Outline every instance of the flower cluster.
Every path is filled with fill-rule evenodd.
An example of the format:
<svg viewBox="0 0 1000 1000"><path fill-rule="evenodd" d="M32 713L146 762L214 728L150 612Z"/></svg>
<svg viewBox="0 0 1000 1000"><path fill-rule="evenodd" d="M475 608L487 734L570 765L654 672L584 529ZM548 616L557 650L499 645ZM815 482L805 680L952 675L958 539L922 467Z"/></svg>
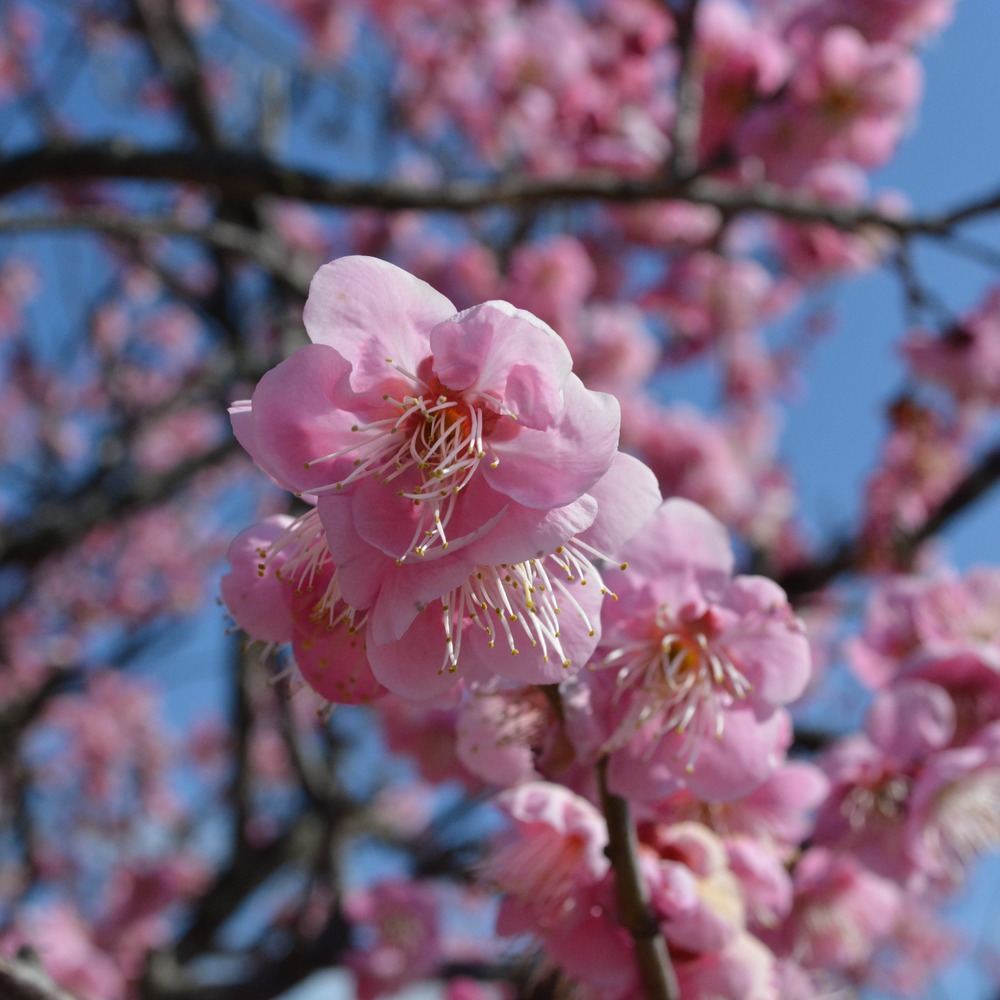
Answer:
<svg viewBox="0 0 1000 1000"><path fill-rule="evenodd" d="M330 701L369 701L384 688L417 702L435 698L458 682L484 682L495 676L526 684L556 683L588 661L599 639L605 585L598 565L638 529L660 500L654 478L642 464L618 453L619 409L614 397L586 389L573 373L569 350L553 330L532 315L496 300L458 313L444 296L392 264L360 257L339 259L321 269L313 283L304 316L312 342L264 376L250 399L231 407L235 434L260 467L311 506L294 522L271 521L237 537L230 552L232 571L224 582L224 594L235 619L251 636L268 643L292 641L302 673Z"/></svg>
<svg viewBox="0 0 1000 1000"><path fill-rule="evenodd" d="M631 938L618 921L606 821L595 803L594 764L606 771L610 792L633 801L649 817L640 829L642 876L688 994L708 995L721 981L760 985L775 978L778 959L755 933L792 912L793 889L783 865L824 782L815 768L786 764L790 725L785 706L800 696L811 676L809 644L780 587L763 577L734 575L734 558L724 526L692 500L661 501L653 473L618 449L619 411L615 398L583 387L563 341L542 321L499 300L456 313L448 300L406 272L377 259L339 258L319 271L304 314L312 342L265 375L251 397L231 408L235 434L260 467L307 505L301 517L273 516L234 539L222 595L240 627L268 647L289 643L303 680L332 703L384 700L389 742L410 744L434 781L450 774L507 788L498 801L513 825L483 864L481 879L504 894L497 927L501 934L532 933L544 942L549 960L598 996L630 997L639 988ZM431 947L394 917L380 932L383 943L357 955L360 981L372 996L407 979L396 977L397 952ZM795 804L768 805L778 787L797 789ZM437 733L450 734L453 748L437 754ZM697 804L713 804L711 822Z"/></svg>

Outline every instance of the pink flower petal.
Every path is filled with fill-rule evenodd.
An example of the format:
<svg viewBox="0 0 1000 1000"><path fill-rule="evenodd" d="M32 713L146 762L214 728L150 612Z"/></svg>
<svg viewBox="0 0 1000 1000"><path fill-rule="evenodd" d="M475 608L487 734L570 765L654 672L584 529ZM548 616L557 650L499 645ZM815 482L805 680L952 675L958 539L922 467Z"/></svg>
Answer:
<svg viewBox="0 0 1000 1000"><path fill-rule="evenodd" d="M515 425L506 437L500 436L498 427L486 443L487 456L482 467L487 480L493 488L525 506L541 508L561 506L588 492L609 469L617 449L620 418L619 404L613 396L588 391L576 376L571 374L563 387L564 409L556 424L543 431Z"/></svg>
<svg viewBox="0 0 1000 1000"><path fill-rule="evenodd" d="M387 360L415 374L421 361L430 354L429 333L433 327L453 316L456 311L452 303L426 283L390 263L371 257L349 256L340 258L320 268L313 278L304 311L304 322L312 342L334 347L352 364L351 383L356 391L363 392L381 385L387 375Z"/></svg>

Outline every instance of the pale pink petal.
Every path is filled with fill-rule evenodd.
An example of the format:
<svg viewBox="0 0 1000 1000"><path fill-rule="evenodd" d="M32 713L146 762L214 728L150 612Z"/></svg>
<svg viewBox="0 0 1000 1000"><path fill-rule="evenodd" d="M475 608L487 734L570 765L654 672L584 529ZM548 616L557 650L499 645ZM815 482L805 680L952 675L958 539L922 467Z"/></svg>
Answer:
<svg viewBox="0 0 1000 1000"><path fill-rule="evenodd" d="M483 474L493 488L525 506L540 508L561 506L574 500L591 489L608 470L617 450L620 418L619 404L613 396L587 390L576 376L570 374L563 388L564 409L557 422L543 431L514 425L501 436L501 423L487 440Z"/></svg>
<svg viewBox="0 0 1000 1000"><path fill-rule="evenodd" d="M394 562L387 568L372 614L370 635L375 642L384 643L400 639L416 617L435 601L467 580L475 567L467 558L450 557L430 562L418 562L413 565L396 566Z"/></svg>
<svg viewBox="0 0 1000 1000"><path fill-rule="evenodd" d="M426 555L420 556L414 550L414 544L427 542L433 535L433 509L427 503L417 503L398 493L403 490L409 491L418 480L419 472L415 469L388 483L369 477L358 483L352 494L351 513L353 528L362 539L394 559L406 557L410 561L427 563L443 558L484 537L503 520L506 508L506 498L489 489L480 477L475 477L455 498L454 512L443 526L447 539L447 545L434 544L428 547Z"/></svg>
<svg viewBox="0 0 1000 1000"><path fill-rule="evenodd" d="M652 578L660 576L666 569L682 566L714 582L726 579L733 571L734 559L727 531L722 524L701 506L683 498L675 497L665 501L661 507L622 550L620 556L629 563L630 572Z"/></svg>
<svg viewBox="0 0 1000 1000"><path fill-rule="evenodd" d="M647 523L663 502L655 475L646 465L630 455L620 452L615 455L611 468L588 492L598 503L598 516L591 526L579 534L579 539L605 555L612 556Z"/></svg>
<svg viewBox="0 0 1000 1000"><path fill-rule="evenodd" d="M500 695L475 695L460 710L456 731L456 748L459 758L472 774L496 785L509 787L540 778L534 768L532 752L526 740L511 739L510 730L518 725L516 719L512 719L513 709L510 701Z"/></svg>
<svg viewBox="0 0 1000 1000"><path fill-rule="evenodd" d="M467 390L470 398L485 397L502 405L502 412L512 414L522 425L537 429L545 429L558 417L561 406L560 391L571 371L572 359L564 341L546 324L531 314L502 301L491 301L473 307L433 329L430 340L435 372L445 386L457 390Z"/></svg>
<svg viewBox="0 0 1000 1000"><path fill-rule="evenodd" d="M291 639L293 625L290 607L290 586L277 578L275 571L281 564L268 563L263 554L292 522L292 518L280 514L250 527L239 533L230 544L227 555L232 569L221 580L222 597L240 628L253 638L266 642L284 643Z"/></svg>
<svg viewBox="0 0 1000 1000"><path fill-rule="evenodd" d="M334 482L347 475L353 465L351 455L310 465L314 461L353 444L351 428L357 419L338 405L345 392L350 365L333 349L320 345L309 345L302 348L263 376L254 393L252 403L252 440L255 460L263 469L288 488L296 492L305 492Z"/></svg>
<svg viewBox="0 0 1000 1000"><path fill-rule="evenodd" d="M956 715L953 701L942 688L921 680L900 681L877 695L866 717L865 729L873 743L887 755L902 763L917 762L932 751L945 747L954 736Z"/></svg>
<svg viewBox="0 0 1000 1000"><path fill-rule="evenodd" d="M317 506L332 558L338 569L338 580L344 602L357 609L364 609L371 606L383 581L395 565L394 560L362 539L354 529L351 513L351 497L339 495L320 496Z"/></svg>
<svg viewBox="0 0 1000 1000"><path fill-rule="evenodd" d="M812 675L811 649L802 624L792 613L783 590L775 582L763 577L742 576L735 579L726 591L725 603L740 613L742 617L738 625L724 633L721 642L740 670L753 686L753 698L772 704L788 704L801 696Z"/></svg>
<svg viewBox="0 0 1000 1000"><path fill-rule="evenodd" d="M564 506L545 511L512 503L507 506L501 519L484 537L470 545L468 551L469 558L480 565L498 565L502 563L515 563L548 555L564 544L590 527L599 513L597 502L586 494L578 500Z"/></svg>
<svg viewBox="0 0 1000 1000"><path fill-rule="evenodd" d="M459 682L464 673L450 672L445 665L447 648L440 604L435 604L417 616L401 639L382 644L375 643L369 634L367 651L372 670L377 680L392 692L409 701L426 702L439 699Z"/></svg>
<svg viewBox="0 0 1000 1000"><path fill-rule="evenodd" d="M320 268L313 278L304 311L304 322L312 342L335 347L353 366L351 385L359 392L381 385L390 369L387 360L415 374L421 361L430 354L429 333L433 327L454 315L456 310L449 300L420 279L385 261L363 256L341 257Z"/></svg>

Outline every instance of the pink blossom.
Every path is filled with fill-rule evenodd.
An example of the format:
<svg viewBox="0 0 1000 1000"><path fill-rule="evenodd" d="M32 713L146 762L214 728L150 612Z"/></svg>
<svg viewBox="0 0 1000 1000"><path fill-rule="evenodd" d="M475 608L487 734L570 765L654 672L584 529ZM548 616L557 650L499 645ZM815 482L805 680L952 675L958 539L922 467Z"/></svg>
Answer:
<svg viewBox="0 0 1000 1000"><path fill-rule="evenodd" d="M343 602L336 574L317 514L313 510L297 520L278 515L245 530L231 544L228 555L232 569L221 581L222 595L237 624L253 638L271 645L292 642L297 667L307 684L329 701L339 703L367 703L385 692L370 670L360 630L365 621Z"/></svg>
<svg viewBox="0 0 1000 1000"><path fill-rule="evenodd" d="M570 354L554 332L535 318L502 302L486 303L456 315L450 302L419 280L385 262L366 258L343 258L323 267L314 279L304 318L314 342L268 373L259 384L250 406L234 412L238 434L262 468L284 485L299 492L338 494L369 481L379 483L381 492L420 510L410 544L376 534L370 540L395 559L441 553L443 546L463 544L492 517L498 504L515 503L538 511L577 501L608 469L617 444L618 410L612 398L587 391L571 372ZM488 512L485 519L460 510L462 490L476 479ZM447 530L465 512L464 536Z"/></svg>
<svg viewBox="0 0 1000 1000"><path fill-rule="evenodd" d="M645 867L652 908L660 920L663 933L671 948L684 953L716 952L725 947L745 926L745 905L739 882L729 866L729 858L725 845L711 830L699 823L686 822L656 827L642 839L642 844L658 856L657 864Z"/></svg>
<svg viewBox="0 0 1000 1000"><path fill-rule="evenodd" d="M763 944L750 934L740 933L721 950L677 962L676 969L680 990L685 1000L773 1000L778 1000L779 994L776 981L774 956Z"/></svg>
<svg viewBox="0 0 1000 1000"><path fill-rule="evenodd" d="M1000 573L989 567L975 567L962 578L945 569L931 575L890 577L876 587L869 599L863 632L847 646L855 674L870 687L881 687L895 676L915 670L925 674L921 665L933 659L964 655L980 659L990 671L1000 672L1000 654L996 651L1000 637Z"/></svg>
<svg viewBox="0 0 1000 1000"><path fill-rule="evenodd" d="M775 220L773 224L778 250L788 271L801 280L823 280L842 273L863 271L873 267L890 248L885 233L874 229L866 231L863 227L851 232L822 223L796 224ZM861 169L845 162L820 164L803 178L799 186L803 192L833 206L851 206L859 204L866 194L865 176Z"/></svg>
<svg viewBox="0 0 1000 1000"><path fill-rule="evenodd" d="M811 29L838 24L853 26L871 42L889 41L909 45L920 42L930 35L939 32L951 21L956 0L804 0L791 4L796 17L792 24L792 31L799 25ZM774 6L777 0L768 0L768 6Z"/></svg>
<svg viewBox="0 0 1000 1000"><path fill-rule="evenodd" d="M497 803L513 823L512 831L494 845L483 874L505 894L498 918L497 932L506 935L531 931L565 931L578 925L589 913L589 891L602 880L610 868L604 850L607 844L607 830L603 816L586 800L558 785L540 782L527 782L498 796Z"/></svg>
<svg viewBox="0 0 1000 1000"><path fill-rule="evenodd" d="M894 541L900 532L917 528L942 503L970 466L965 427L905 397L891 408L890 416L892 423L877 470L867 482L865 493L866 506L863 539L864 555L870 567L893 568L896 562Z"/></svg>
<svg viewBox="0 0 1000 1000"><path fill-rule="evenodd" d="M868 961L877 947L891 932L900 909L902 894L894 884L867 871L849 854L840 855L815 846L804 853L793 872L795 895L792 913L774 937L777 953L792 955L805 969L845 970L856 969Z"/></svg>
<svg viewBox="0 0 1000 1000"><path fill-rule="evenodd" d="M772 773L779 760L788 731L780 706L795 700L806 687L811 669L808 643L779 586L761 577L732 576L733 558L724 527L700 507L675 498L663 504L656 516L620 553L629 569L608 574L619 600L605 606L602 668L613 670L616 678L611 714L616 719L611 773L617 782L628 782L627 794L649 799L685 785L701 798L726 799L742 797ZM653 768L661 775L651 781Z"/></svg>
<svg viewBox="0 0 1000 1000"><path fill-rule="evenodd" d="M576 504L548 512L542 519L516 512L504 514L496 529L459 550L423 564L401 564L382 555L352 531L359 526L352 513L366 519L379 509L372 502L366 510L334 496L319 501L346 600L358 606L372 605L367 628L367 654L375 674L386 687L412 700L431 700L460 680L486 682L496 675L521 684L558 682L588 661L599 639L600 611L607 590L592 554L613 551L642 525L658 502L659 494L650 472L629 456L618 455L607 475Z"/></svg>
<svg viewBox="0 0 1000 1000"><path fill-rule="evenodd" d="M891 156L922 90L922 73L918 61L908 49L892 43L869 44L856 30L840 23L818 33L805 31L792 34L798 62L784 98L753 111L741 125L738 144L741 154L758 158L770 179L785 184L799 184L810 170L823 160L846 159L867 168L879 166Z"/></svg>
<svg viewBox="0 0 1000 1000"><path fill-rule="evenodd" d="M622 408L622 445L642 457L655 474L664 496L678 496L694 501L728 524L736 522L750 507L754 494L751 472L746 463L747 451L739 446L725 426L685 407L668 408L641 397L628 401Z"/></svg>
<svg viewBox="0 0 1000 1000"><path fill-rule="evenodd" d="M831 782L830 795L818 813L814 842L851 852L874 872L905 885L922 865L907 850L906 835L914 780L924 767L932 766L938 752L948 745L955 731L955 709L945 690L921 680L903 681L879 693L869 711L866 723L867 736L847 736L821 757L821 763Z"/></svg>
<svg viewBox="0 0 1000 1000"><path fill-rule="evenodd" d="M994 407L1000 405L1000 288L992 288L980 307L936 337L923 330L911 331L900 347L914 376L944 387L961 403Z"/></svg>
<svg viewBox="0 0 1000 1000"><path fill-rule="evenodd" d="M702 160L706 160L725 152L736 125L754 103L772 96L786 79L790 68L790 59L784 43L780 37L733 0L714 0L699 7L697 26L697 45L703 72L703 109L699 139Z"/></svg>
<svg viewBox="0 0 1000 1000"><path fill-rule="evenodd" d="M22 944L30 945L38 954L44 968L56 983L83 1000L125 1000L126 984L113 958L96 945L87 920L69 904L57 903L42 910L25 910L19 919L17 930L5 934L1 943L5 952Z"/></svg>
<svg viewBox="0 0 1000 1000"><path fill-rule="evenodd" d="M683 789L653 807L657 815L665 821L696 819L727 840L745 838L761 844L764 849L774 851L784 858L792 856L801 842L807 838L813 827L812 813L828 794L829 782L817 766L801 761L785 761L767 779L743 797L732 801L706 804L694 797L690 791Z"/></svg>
<svg viewBox="0 0 1000 1000"><path fill-rule="evenodd" d="M625 304L595 303L578 312L576 328L564 335L574 359L575 368L588 386L626 398L652 374L659 356L659 346L648 329L638 308Z"/></svg>
<svg viewBox="0 0 1000 1000"><path fill-rule="evenodd" d="M458 755L467 769L476 775L499 786L508 787L540 778L534 767L534 749L540 750L548 734L558 730L550 708L541 691L531 687L512 690L474 692L464 705L460 714L456 731Z"/></svg>
<svg viewBox="0 0 1000 1000"><path fill-rule="evenodd" d="M230 544L227 555L231 570L221 579L221 592L227 607L239 627L253 638L268 643L283 643L291 640L293 628L287 584L281 580L275 560L267 560L272 543L280 537L293 522L293 518L283 515L275 515L263 522L253 525L239 533Z"/></svg>
<svg viewBox="0 0 1000 1000"><path fill-rule="evenodd" d="M748 258L729 259L708 251L699 251L685 257L671 268L665 282L647 295L645 305L655 311L662 311L671 325L677 341L675 351L681 358L704 351L722 337L748 332L783 306L783 293L762 265Z"/></svg>
<svg viewBox="0 0 1000 1000"><path fill-rule="evenodd" d="M1000 723L991 723L964 747L947 750L934 756L919 775L913 786L907 832L909 847L920 866L932 875L948 881L958 882L971 862L982 853L994 849L1000 842Z"/></svg>
<svg viewBox="0 0 1000 1000"><path fill-rule="evenodd" d="M438 922L439 901L433 887L426 883L393 881L381 883L368 890L356 891L345 899L345 911L350 918L374 934L374 940L365 946L353 949L347 956L346 963L354 973L358 1000L370 1000L399 991L407 985L433 973L442 956Z"/></svg>

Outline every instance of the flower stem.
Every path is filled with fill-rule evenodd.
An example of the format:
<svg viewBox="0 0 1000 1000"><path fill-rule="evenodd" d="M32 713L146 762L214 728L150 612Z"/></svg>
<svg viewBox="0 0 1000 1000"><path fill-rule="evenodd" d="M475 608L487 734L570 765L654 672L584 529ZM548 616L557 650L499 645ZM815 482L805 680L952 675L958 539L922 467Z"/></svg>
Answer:
<svg viewBox="0 0 1000 1000"><path fill-rule="evenodd" d="M679 987L659 925L650 908L648 892L639 869L638 843L627 800L609 791L607 780L607 758L603 757L597 765L602 810L608 827L609 840L607 851L615 876L620 919L634 942L639 969L647 1000L679 1000Z"/></svg>

